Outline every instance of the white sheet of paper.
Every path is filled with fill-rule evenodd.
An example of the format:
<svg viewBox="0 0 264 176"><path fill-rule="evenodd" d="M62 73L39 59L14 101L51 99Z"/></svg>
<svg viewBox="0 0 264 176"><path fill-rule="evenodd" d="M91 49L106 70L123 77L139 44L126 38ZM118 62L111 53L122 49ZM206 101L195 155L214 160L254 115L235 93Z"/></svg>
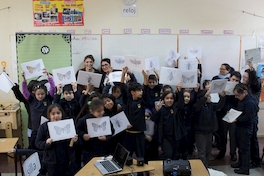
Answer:
<svg viewBox="0 0 264 176"><path fill-rule="evenodd" d="M93 84L94 87L99 88L102 76L102 74L95 73L83 71L81 69L78 74L77 81L77 83L83 85L87 86L89 82L90 83Z"/></svg>
<svg viewBox="0 0 264 176"><path fill-rule="evenodd" d="M46 118L47 117L41 116L41 118L40 125L48 121L50 120Z"/></svg>
<svg viewBox="0 0 264 176"><path fill-rule="evenodd" d="M145 61L145 70L152 70L157 69L155 70L160 70L160 60L158 56L154 57L146 58Z"/></svg>
<svg viewBox="0 0 264 176"><path fill-rule="evenodd" d="M212 169L213 168L208 168L208 169L210 176L227 176L224 172Z"/></svg>
<svg viewBox="0 0 264 176"><path fill-rule="evenodd" d="M30 157L27 158L23 164L23 170L26 175L35 176L37 176L39 173L39 171L41 167L39 157L37 152L33 153Z"/></svg>
<svg viewBox="0 0 264 176"><path fill-rule="evenodd" d="M127 117L123 111L119 113L114 116L111 117L110 120L113 125L114 128L115 130L114 136L115 135L123 131L127 128L128 124L129 126L130 124L127 118Z"/></svg>
<svg viewBox="0 0 264 176"><path fill-rule="evenodd" d="M151 120L145 120L146 122L146 131L144 131L145 136L146 135L153 136L154 132L154 122Z"/></svg>
<svg viewBox="0 0 264 176"><path fill-rule="evenodd" d="M120 82L121 80L122 75L122 71L114 71L116 72L112 72L110 73L108 79L109 77L109 82Z"/></svg>
<svg viewBox="0 0 264 176"><path fill-rule="evenodd" d="M122 70L122 67L123 69L126 65L126 61L124 56L111 56L110 58L111 62L111 66L113 69Z"/></svg>
<svg viewBox="0 0 264 176"><path fill-rule="evenodd" d="M231 108L229 111L222 119L223 120L227 122L231 123L239 117L242 113L241 111L237 111L237 110Z"/></svg>
<svg viewBox="0 0 264 176"><path fill-rule="evenodd" d="M110 135L112 134L110 122L110 119L107 115L106 117L98 118L91 118L86 120L87 127L89 136L92 138L94 137Z"/></svg>
<svg viewBox="0 0 264 176"><path fill-rule="evenodd" d="M197 59L179 59L178 62L178 68L182 70L184 72L191 71L195 71L197 73L198 66L198 62Z"/></svg>
<svg viewBox="0 0 264 176"><path fill-rule="evenodd" d="M194 71L190 72L182 72L182 87L185 88L193 88L197 87L197 71L192 72Z"/></svg>
<svg viewBox="0 0 264 176"><path fill-rule="evenodd" d="M211 100L211 102L216 103L218 103L220 99L219 94L217 93L212 93L210 94Z"/></svg>
<svg viewBox="0 0 264 176"><path fill-rule="evenodd" d="M125 57L124 55L127 65L127 66L130 70L135 71L136 71L140 72L145 69L145 62L144 57L140 56L125 55Z"/></svg>
<svg viewBox="0 0 264 176"><path fill-rule="evenodd" d="M165 61L165 62L169 67L173 67L174 69L175 65L174 66L175 59L176 61L179 57L180 59L180 54L176 52L176 51L172 49L171 51L170 49L170 51L164 61Z"/></svg>
<svg viewBox="0 0 264 176"><path fill-rule="evenodd" d="M13 82L5 72L2 72L2 74L0 74L0 82L1 82L0 86L0 90L4 91L4 92L8 93L15 84Z"/></svg>
<svg viewBox="0 0 264 176"><path fill-rule="evenodd" d="M64 120L60 120L55 122L48 122L48 127L50 136L53 141L59 141L61 140L73 138L76 134L75 126L73 120L74 119L68 119Z"/></svg>
<svg viewBox="0 0 264 176"><path fill-rule="evenodd" d="M226 95L234 95L234 91L233 93L234 87L239 83L237 82L232 82L228 81L225 88Z"/></svg>
<svg viewBox="0 0 264 176"><path fill-rule="evenodd" d="M193 47L187 47L186 52L188 54L186 54L188 58L194 58L194 60L197 56L200 60L202 58L201 53L201 47L200 46L197 46Z"/></svg>
<svg viewBox="0 0 264 176"><path fill-rule="evenodd" d="M261 48L255 48L253 49L245 50L245 65L247 65L249 61L253 63L257 63L255 64L262 62L261 57Z"/></svg>
<svg viewBox="0 0 264 176"><path fill-rule="evenodd" d="M226 79L218 79L216 80L212 80L212 82L209 90L211 94L212 93L220 93L225 90L226 85L228 80Z"/></svg>
<svg viewBox="0 0 264 176"><path fill-rule="evenodd" d="M53 76L54 81L56 86L59 84L65 85L67 84L71 84L72 82L76 82L76 80L74 68L73 66L69 66L71 67L66 67L52 70Z"/></svg>
<svg viewBox="0 0 264 176"><path fill-rule="evenodd" d="M28 62L21 63L21 66L24 73L26 79L28 79L36 77L43 75L43 70L45 67L42 59L38 59L36 60L35 60Z"/></svg>
<svg viewBox="0 0 264 176"><path fill-rule="evenodd" d="M170 85L177 85L181 82L182 78L182 73L180 69L165 67L161 67L160 76L160 78L159 83L162 84L167 85L165 84Z"/></svg>

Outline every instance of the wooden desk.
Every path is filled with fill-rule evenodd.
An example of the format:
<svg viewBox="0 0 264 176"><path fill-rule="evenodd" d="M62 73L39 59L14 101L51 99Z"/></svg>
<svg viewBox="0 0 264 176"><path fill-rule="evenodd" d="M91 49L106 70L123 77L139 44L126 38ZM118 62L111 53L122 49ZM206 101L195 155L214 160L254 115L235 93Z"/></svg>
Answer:
<svg viewBox="0 0 264 176"><path fill-rule="evenodd" d="M18 140L18 138L0 138L0 153L6 153L11 149L13 149L16 144Z"/></svg>
<svg viewBox="0 0 264 176"><path fill-rule="evenodd" d="M75 176L102 176L101 172L94 166L94 162L95 162L102 159L101 157L95 157L84 166ZM144 172L154 170L154 167L149 165L139 166L137 166L135 161L133 161L134 164L129 167L125 165L123 170L119 172L111 174L107 174L110 175L117 175L128 174L132 172L134 173L139 172Z"/></svg>
<svg viewBox="0 0 264 176"><path fill-rule="evenodd" d="M191 166L192 174L191 176L209 176L209 174L202 162L201 160L197 159L193 160L189 160ZM156 169L154 170L149 172L149 176L162 176L163 174L163 169L162 167L163 161L149 161L148 164L150 166L152 166Z"/></svg>

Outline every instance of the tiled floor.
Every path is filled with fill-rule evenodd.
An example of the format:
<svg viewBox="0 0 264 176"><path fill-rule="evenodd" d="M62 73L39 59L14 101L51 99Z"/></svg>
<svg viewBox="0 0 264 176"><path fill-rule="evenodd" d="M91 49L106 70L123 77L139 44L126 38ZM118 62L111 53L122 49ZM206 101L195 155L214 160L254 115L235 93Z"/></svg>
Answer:
<svg viewBox="0 0 264 176"><path fill-rule="evenodd" d="M239 176L233 172L234 169L229 166L233 163L230 159L230 156L228 155L229 151L227 151L226 155L223 159L219 160L210 161L209 166L209 168L224 172L226 175L231 176ZM2 172L2 176L15 176L14 172L15 172L14 168L15 168L14 164L7 164L6 154L0 154L0 172ZM264 176L264 166L263 164L262 168L258 168L252 169L250 171L250 175L255 176ZM260 152L261 157L262 155L262 150L264 146L264 138L259 138ZM213 156L217 156L218 152L219 151L215 148L213 148L212 152ZM20 166L18 166L18 169L20 173ZM18 176L21 176L21 174L18 174Z"/></svg>

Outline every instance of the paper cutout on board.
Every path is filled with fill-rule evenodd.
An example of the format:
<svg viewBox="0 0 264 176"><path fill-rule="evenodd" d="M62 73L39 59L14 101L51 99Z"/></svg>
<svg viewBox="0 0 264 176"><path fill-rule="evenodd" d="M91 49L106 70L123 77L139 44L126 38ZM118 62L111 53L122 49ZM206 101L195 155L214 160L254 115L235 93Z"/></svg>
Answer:
<svg viewBox="0 0 264 176"><path fill-rule="evenodd" d="M145 61L145 70L152 70L157 69L155 70L160 70L160 61L158 56L154 57L146 58Z"/></svg>
<svg viewBox="0 0 264 176"><path fill-rule="evenodd" d="M114 71L116 72L111 72L108 77L109 78L109 82L120 82L121 80L122 75L122 71Z"/></svg>
<svg viewBox="0 0 264 176"><path fill-rule="evenodd" d="M187 47L186 52L187 53L186 56L191 59L195 59L196 57L200 59L201 59L202 55L201 57L201 47L199 46L195 46L197 47Z"/></svg>
<svg viewBox="0 0 264 176"><path fill-rule="evenodd" d="M31 176L37 176L39 173L39 171L41 168L39 156L37 152L34 153L24 161L23 166L23 170L26 175Z"/></svg>
<svg viewBox="0 0 264 176"><path fill-rule="evenodd" d="M218 79L216 80L212 80L212 82L209 90L211 94L212 93L220 93L225 90L226 85L228 80L226 79Z"/></svg>
<svg viewBox="0 0 264 176"><path fill-rule="evenodd" d="M250 62L251 62L256 64L262 62L261 57L261 48L257 48L253 49L245 50L245 65L246 65Z"/></svg>
<svg viewBox="0 0 264 176"><path fill-rule="evenodd" d="M234 82L228 81L225 88L226 95L234 95L234 91L233 93L234 88L238 83L239 82Z"/></svg>
<svg viewBox="0 0 264 176"><path fill-rule="evenodd" d="M231 108L229 111L222 119L223 120L229 123L231 123L239 117L242 113L241 111L237 111L237 110Z"/></svg>
<svg viewBox="0 0 264 176"><path fill-rule="evenodd" d="M1 82L0 86L0 90L5 91L3 92L7 93L11 90L13 86L15 86L14 82L13 82L5 72L2 72L0 75L0 82Z"/></svg>
<svg viewBox="0 0 264 176"><path fill-rule="evenodd" d="M146 131L144 131L145 136L146 135L153 136L154 132L154 122L151 120L145 120L146 124Z"/></svg>
<svg viewBox="0 0 264 176"><path fill-rule="evenodd" d="M128 68L134 71L136 71L140 72L145 69L145 65L144 58L140 56L125 55L124 58L125 56L126 63Z"/></svg>
<svg viewBox="0 0 264 176"><path fill-rule="evenodd" d="M77 79L77 83L83 85L87 86L88 84L89 83L93 85L94 87L99 88L100 86L102 75L102 74L95 73L83 71L81 70L79 70Z"/></svg>
<svg viewBox="0 0 264 176"><path fill-rule="evenodd" d="M123 111L119 113L114 116L111 117L110 120L113 125L114 128L115 130L114 136L115 135L123 131L127 128L128 124L129 126L130 124L127 118L127 117Z"/></svg>
<svg viewBox="0 0 264 176"><path fill-rule="evenodd" d="M59 141L61 140L73 138L76 134L75 126L73 120L74 119L67 119L65 120L61 120L53 122L48 122L48 128L50 136L53 141Z"/></svg>
<svg viewBox="0 0 264 176"><path fill-rule="evenodd" d="M174 50L170 50L170 51L164 61L165 61L166 64L170 67L175 67L175 63L174 65L175 59L176 61L179 57L180 59L180 54L178 53Z"/></svg>
<svg viewBox="0 0 264 176"><path fill-rule="evenodd" d="M197 74L198 64L198 63L197 59L191 59L187 58L189 59L179 59L178 62L178 68L182 70L183 72L192 71L196 71Z"/></svg>
<svg viewBox="0 0 264 176"><path fill-rule="evenodd" d="M110 120L108 116L100 118L92 118L86 119L86 121L88 133L91 138L101 136L111 135L112 133L110 124Z"/></svg>
<svg viewBox="0 0 264 176"><path fill-rule="evenodd" d="M35 60L27 62L21 63L21 67L24 73L26 79L29 79L43 75L43 70L45 67L42 59L39 59Z"/></svg>
<svg viewBox="0 0 264 176"><path fill-rule="evenodd" d="M76 82L76 78L74 73L75 73L73 66L69 66L71 67L66 67L52 70L54 82L55 82L55 85L62 84L62 85L71 84L72 82Z"/></svg>
<svg viewBox="0 0 264 176"><path fill-rule="evenodd" d="M174 85L178 85L181 82L182 78L182 71L180 69L165 67L161 67L160 75L160 79L159 83L162 84Z"/></svg>
<svg viewBox="0 0 264 176"><path fill-rule="evenodd" d="M111 62L111 66L113 69L122 70L122 67L123 69L126 65L126 61L124 56L111 56L110 58Z"/></svg>
<svg viewBox="0 0 264 176"><path fill-rule="evenodd" d="M197 87L197 71L193 71L195 72L182 72L182 87L185 88L193 88Z"/></svg>

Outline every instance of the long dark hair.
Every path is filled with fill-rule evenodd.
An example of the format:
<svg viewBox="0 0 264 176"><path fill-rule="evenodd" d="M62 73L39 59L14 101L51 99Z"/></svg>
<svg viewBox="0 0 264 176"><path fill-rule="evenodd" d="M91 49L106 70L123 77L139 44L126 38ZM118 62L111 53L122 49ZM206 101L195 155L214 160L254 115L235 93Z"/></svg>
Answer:
<svg viewBox="0 0 264 176"><path fill-rule="evenodd" d="M113 95L109 94L106 94L102 96L102 99L107 98L111 99L112 100L114 104L111 110L104 108L106 116L107 115L112 116L118 113L116 99Z"/></svg>
<svg viewBox="0 0 264 176"><path fill-rule="evenodd" d="M52 103L54 104L49 105L47 109L47 118L50 119L50 112L55 108L57 108L61 111L62 115L62 120L64 118L65 114L63 109L60 104L56 103Z"/></svg>

